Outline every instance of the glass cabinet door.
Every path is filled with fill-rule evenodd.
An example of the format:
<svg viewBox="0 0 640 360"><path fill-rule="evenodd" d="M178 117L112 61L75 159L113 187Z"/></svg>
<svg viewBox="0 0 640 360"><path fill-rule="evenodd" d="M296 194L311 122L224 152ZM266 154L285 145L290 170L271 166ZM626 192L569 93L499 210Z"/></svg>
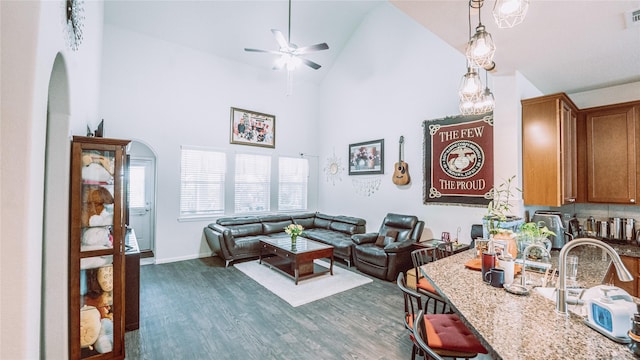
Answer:
<svg viewBox="0 0 640 360"><path fill-rule="evenodd" d="M124 163L126 140L119 140L98 138L74 137L72 145L71 175L70 273L70 359L124 359L124 240L125 230L123 218L125 202L124 197Z"/></svg>

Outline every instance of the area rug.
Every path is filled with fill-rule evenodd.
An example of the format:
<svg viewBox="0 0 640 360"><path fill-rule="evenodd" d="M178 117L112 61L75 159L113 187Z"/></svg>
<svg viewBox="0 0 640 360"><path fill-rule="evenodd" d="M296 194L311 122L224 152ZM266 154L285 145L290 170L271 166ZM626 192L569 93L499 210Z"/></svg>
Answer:
<svg viewBox="0 0 640 360"><path fill-rule="evenodd" d="M294 280L263 264L259 264L257 260L235 264L233 265L239 270L273 293L281 298L292 306L297 307L341 292L372 282L372 279L341 268L334 265L332 277L329 273L316 277L299 281L298 285L295 285ZM330 263L320 260L315 260L315 263L323 266L328 267Z"/></svg>

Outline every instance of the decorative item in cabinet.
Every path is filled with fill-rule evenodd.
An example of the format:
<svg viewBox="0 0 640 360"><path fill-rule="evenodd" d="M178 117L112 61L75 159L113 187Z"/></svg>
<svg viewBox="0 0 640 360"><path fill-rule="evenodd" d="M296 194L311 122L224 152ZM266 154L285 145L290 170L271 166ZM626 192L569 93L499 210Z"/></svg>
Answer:
<svg viewBox="0 0 640 360"><path fill-rule="evenodd" d="M125 290L124 286L125 264L124 255L125 227L123 219L125 203L124 190L126 186L124 179L124 171L127 140L74 136L72 143L70 198L70 209L69 304L70 359L124 359L124 320Z"/></svg>
<svg viewBox="0 0 640 360"><path fill-rule="evenodd" d="M577 164L577 123L578 109L564 93L559 93L530 99L522 100L522 117L523 197L525 205L552 206L557 207L576 202L578 193Z"/></svg>

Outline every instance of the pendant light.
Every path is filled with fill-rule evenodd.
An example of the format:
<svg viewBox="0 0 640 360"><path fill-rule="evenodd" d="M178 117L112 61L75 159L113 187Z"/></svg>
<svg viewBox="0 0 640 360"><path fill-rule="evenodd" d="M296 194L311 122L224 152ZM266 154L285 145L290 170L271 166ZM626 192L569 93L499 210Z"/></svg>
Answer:
<svg viewBox="0 0 640 360"><path fill-rule="evenodd" d="M463 115L468 115L473 114L474 104L479 101L482 94L483 86L478 74L474 68L468 67L467 72L462 77L458 92L459 96L460 104L459 103L460 110Z"/></svg>
<svg viewBox="0 0 640 360"><path fill-rule="evenodd" d="M490 90L488 86L488 73L489 72L485 71L485 89L481 94L478 100L474 105L473 114L482 114L493 111L495 107L495 101L494 96Z"/></svg>
<svg viewBox="0 0 640 360"><path fill-rule="evenodd" d="M459 95L461 99L477 99L481 94L483 86L478 74L474 68L467 68L467 73L463 75L459 89Z"/></svg>
<svg viewBox="0 0 640 360"><path fill-rule="evenodd" d="M523 22L528 10L529 4L529 0L496 0L493 10L493 14L495 21L499 28L511 28Z"/></svg>
<svg viewBox="0 0 640 360"><path fill-rule="evenodd" d="M469 5L469 9L477 6L478 12L478 25L475 34L472 36L467 44L466 51L466 56L469 63L473 66L480 68L488 68L492 66L496 48L495 44L493 41L491 34L486 31L485 27L481 22L481 12L482 3L476 4L472 1ZM471 27L470 14L470 9L469 11L469 27Z"/></svg>

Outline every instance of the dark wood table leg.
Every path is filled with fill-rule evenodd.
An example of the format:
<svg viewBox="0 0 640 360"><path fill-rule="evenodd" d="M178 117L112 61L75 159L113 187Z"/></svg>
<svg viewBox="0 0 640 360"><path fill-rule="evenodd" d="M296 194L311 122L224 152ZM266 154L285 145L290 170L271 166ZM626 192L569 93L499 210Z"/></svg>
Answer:
<svg viewBox="0 0 640 360"><path fill-rule="evenodd" d="M331 255L330 268L330 273L333 277L333 272L334 258L333 254Z"/></svg>

